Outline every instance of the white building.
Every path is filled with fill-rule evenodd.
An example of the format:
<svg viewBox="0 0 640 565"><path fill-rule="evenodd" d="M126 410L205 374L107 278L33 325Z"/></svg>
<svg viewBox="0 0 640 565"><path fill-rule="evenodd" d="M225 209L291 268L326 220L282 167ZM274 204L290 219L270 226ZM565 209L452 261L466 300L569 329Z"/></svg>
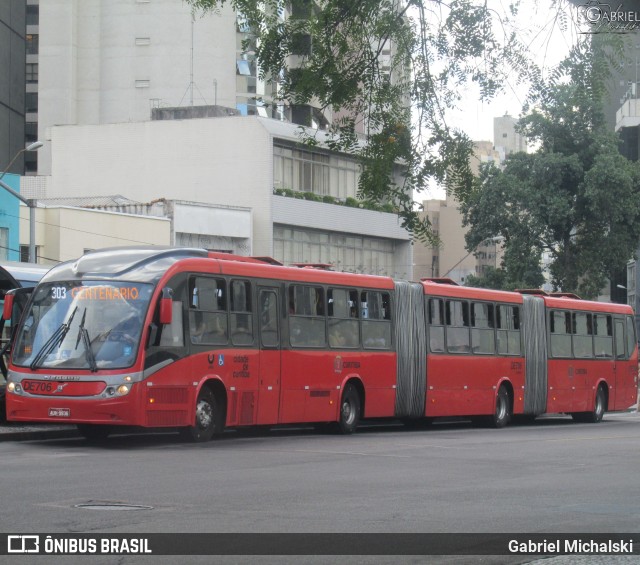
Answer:
<svg viewBox="0 0 640 565"><path fill-rule="evenodd" d="M298 194L305 191L320 200L344 202L356 196L359 166L354 159L316 147L312 149L299 144L296 125L257 117L233 117L166 120L83 126L60 126L51 128L52 173L40 198L97 197L116 193L139 202L149 202L159 198L209 205L251 209L251 254L261 256L271 256L283 262L327 262L340 270L390 275L407 278L412 277L412 248L409 234L401 227L397 215L325 202L274 195L274 188L287 188ZM211 221L203 223L210 236L227 236L221 230L222 224ZM192 220L178 230L187 237L196 222ZM176 238L177 245L186 242Z"/></svg>
<svg viewBox="0 0 640 565"><path fill-rule="evenodd" d="M494 118L494 149L500 153L503 160L513 153L520 152L527 152L527 147L526 138L515 130L519 120L507 114L503 116Z"/></svg>
<svg viewBox="0 0 640 565"><path fill-rule="evenodd" d="M411 240L394 214L342 206L330 202L355 199L360 165L351 157L300 145L294 123L323 127L331 120L331 111L272 104L264 107L259 99L273 101L273 87L260 79L251 47L242 46L249 30L228 5L212 14L192 16L190 5L177 0L27 0L38 7L36 48L38 53L37 114L30 117L45 145L38 153L38 175L23 186L26 196L45 199L101 197L118 194L137 202L180 202L171 218L171 242L270 257L286 262L327 262L339 269L411 277ZM321 202L274 195L274 189L310 193ZM230 220L229 209L240 213L241 221Z"/></svg>

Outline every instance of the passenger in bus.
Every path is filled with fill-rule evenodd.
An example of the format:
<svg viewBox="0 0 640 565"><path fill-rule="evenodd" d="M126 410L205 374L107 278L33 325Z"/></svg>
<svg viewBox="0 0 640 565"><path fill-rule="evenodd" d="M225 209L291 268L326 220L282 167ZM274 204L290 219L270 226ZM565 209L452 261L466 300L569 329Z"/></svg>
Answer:
<svg viewBox="0 0 640 565"><path fill-rule="evenodd" d="M329 327L329 343L331 347L344 347L348 346L348 339L339 325L335 325Z"/></svg>
<svg viewBox="0 0 640 565"><path fill-rule="evenodd" d="M227 339L227 335L226 328L224 328L218 315L208 316L204 325L204 329L200 341L203 343L226 343Z"/></svg>

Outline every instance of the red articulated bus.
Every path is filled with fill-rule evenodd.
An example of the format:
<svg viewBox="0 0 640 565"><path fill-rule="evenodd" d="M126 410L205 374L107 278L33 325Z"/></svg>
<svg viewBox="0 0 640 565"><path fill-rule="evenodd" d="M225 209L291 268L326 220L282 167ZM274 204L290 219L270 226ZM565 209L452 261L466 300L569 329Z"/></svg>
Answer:
<svg viewBox="0 0 640 565"><path fill-rule="evenodd" d="M207 441L227 427L305 423L330 423L342 433L353 433L361 418L399 418L409 422L443 416L474 416L500 428L515 414L535 416L549 411L571 413L578 419L599 421L607 409L624 409L635 403L637 391L637 350L631 309L627 306L586 302L575 298L520 294L460 287L440 279L413 283L382 277L334 272L317 265L305 268L279 266L268 261L187 248L114 248L88 253L76 261L55 266L38 284L13 334L7 389L7 418L12 421L75 423L87 438L106 437L114 425L177 428L194 441Z"/></svg>
<svg viewBox="0 0 640 565"><path fill-rule="evenodd" d="M425 296L428 345L425 390L414 393L426 401L424 414L428 417L451 416L477 416L498 427L506 425L513 415L533 417L546 413L569 413L578 421L600 422L606 410L625 410L637 402L638 350L632 309L626 305L585 301L571 294L530 291L508 292L462 287L447 279L426 279L422 281Z"/></svg>

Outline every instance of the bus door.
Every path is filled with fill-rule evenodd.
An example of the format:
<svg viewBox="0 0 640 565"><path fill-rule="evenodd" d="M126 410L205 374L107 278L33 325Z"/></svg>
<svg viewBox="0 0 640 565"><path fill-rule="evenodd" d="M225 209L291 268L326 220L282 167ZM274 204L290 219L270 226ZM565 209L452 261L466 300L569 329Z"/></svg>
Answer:
<svg viewBox="0 0 640 565"><path fill-rule="evenodd" d="M257 425L278 423L279 416L281 359L280 342L281 337L279 312L280 313L278 287L259 287L259 340L260 356L258 410Z"/></svg>
<svg viewBox="0 0 640 565"><path fill-rule="evenodd" d="M615 317L614 321L615 359L613 365L613 373L609 390L609 399L608 406L611 411L617 406L617 394L624 386L624 374L627 364L624 362L627 357L625 347L626 342L624 329L625 325L624 319Z"/></svg>

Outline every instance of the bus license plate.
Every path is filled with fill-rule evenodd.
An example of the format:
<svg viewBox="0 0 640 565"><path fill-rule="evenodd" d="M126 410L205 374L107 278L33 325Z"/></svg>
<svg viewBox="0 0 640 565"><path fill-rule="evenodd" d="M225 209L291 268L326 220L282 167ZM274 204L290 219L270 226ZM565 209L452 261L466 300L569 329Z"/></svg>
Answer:
<svg viewBox="0 0 640 565"><path fill-rule="evenodd" d="M69 418L70 416L70 409L68 408L49 408L49 417L56 417Z"/></svg>

